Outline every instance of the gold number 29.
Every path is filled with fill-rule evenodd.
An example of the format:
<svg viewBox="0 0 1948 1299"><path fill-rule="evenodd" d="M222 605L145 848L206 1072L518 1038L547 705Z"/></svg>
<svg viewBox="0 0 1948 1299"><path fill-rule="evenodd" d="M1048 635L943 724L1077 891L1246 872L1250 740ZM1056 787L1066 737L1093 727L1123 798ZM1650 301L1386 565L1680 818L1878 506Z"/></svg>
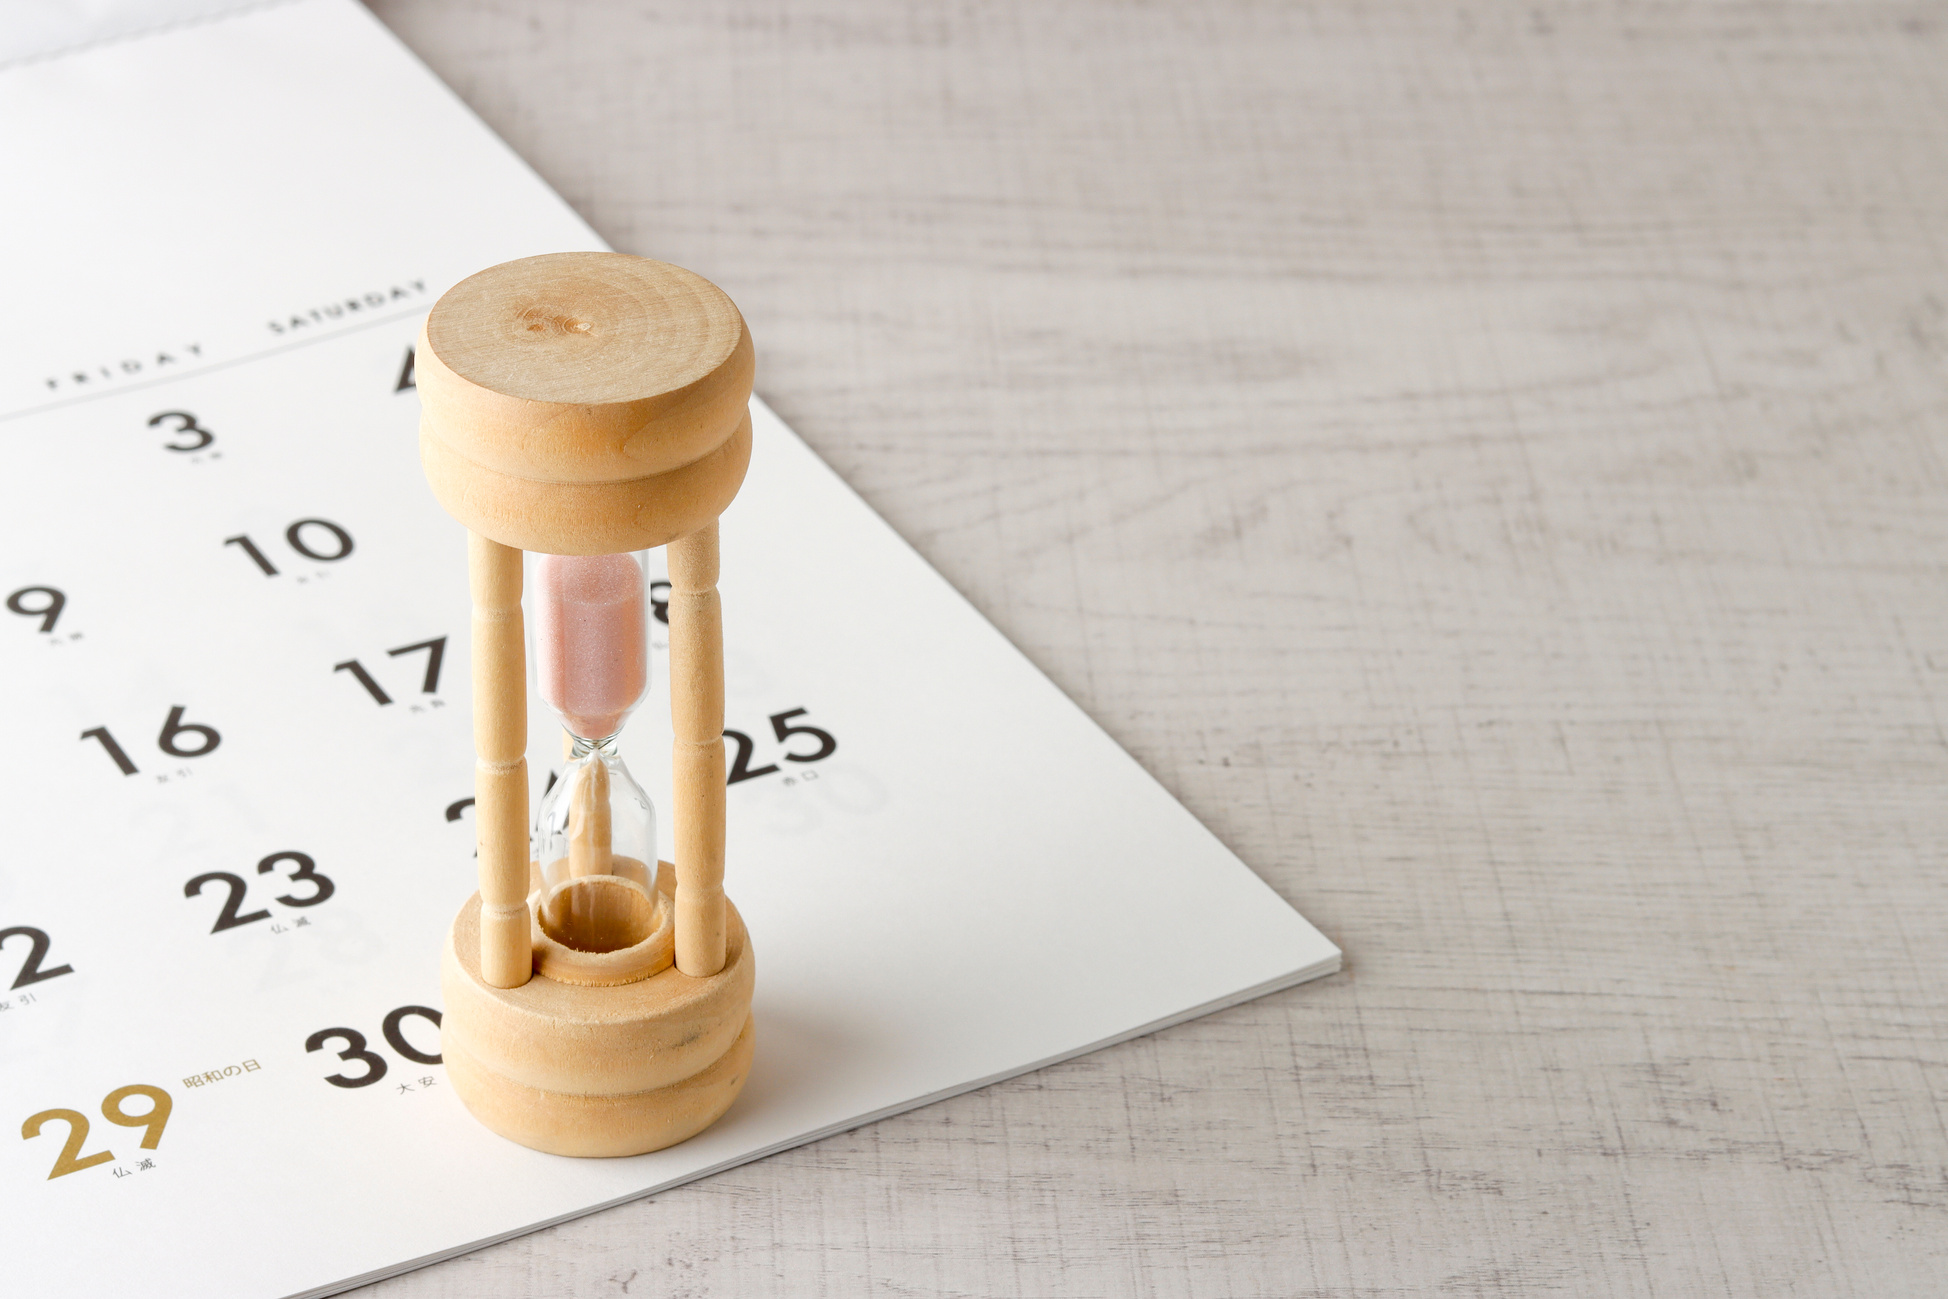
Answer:
<svg viewBox="0 0 1948 1299"><path fill-rule="evenodd" d="M172 1100L166 1091L150 1085L136 1084L118 1088L107 1095L101 1103L101 1112L108 1121L121 1126L146 1129L139 1144L142 1149L156 1149L172 1109ZM80 1153L86 1142L90 1124L86 1116L74 1110L58 1108L43 1111L28 1118L21 1127L23 1140L38 1137L45 1122L56 1120L69 1124L69 1135L49 1175L49 1180L114 1159L112 1151L106 1150L84 1157ZM146 1112L131 1115L122 1108L125 1100L134 1095L141 1095L151 1099L151 1108Z"/></svg>

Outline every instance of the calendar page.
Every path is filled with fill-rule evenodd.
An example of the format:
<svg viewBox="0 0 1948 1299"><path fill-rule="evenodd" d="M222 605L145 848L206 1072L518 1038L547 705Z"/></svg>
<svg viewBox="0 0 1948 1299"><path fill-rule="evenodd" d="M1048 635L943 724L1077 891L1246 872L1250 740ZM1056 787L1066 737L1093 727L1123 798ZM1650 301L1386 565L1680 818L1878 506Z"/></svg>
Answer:
<svg viewBox="0 0 1948 1299"><path fill-rule="evenodd" d="M9 309L0 322L0 702L0 803L13 829L0 876L0 1217L9 1295L321 1295L628 1199L1330 972L1340 953L1209 834L951 589L759 402L750 477L722 523L731 895L747 919L756 960L756 1055L747 1089L722 1121L688 1142L644 1157L587 1161L538 1154L490 1134L457 1103L439 1058L439 954L449 923L475 886L464 532L434 503L418 468L412 342L429 305L465 274L517 256L603 246L585 225L352 0L296 0L140 31L140 22L0 69L0 249ZM660 656L654 693L625 734L624 753L660 808L669 808L669 731ZM559 727L537 708L530 729L535 798L561 762Z"/></svg>

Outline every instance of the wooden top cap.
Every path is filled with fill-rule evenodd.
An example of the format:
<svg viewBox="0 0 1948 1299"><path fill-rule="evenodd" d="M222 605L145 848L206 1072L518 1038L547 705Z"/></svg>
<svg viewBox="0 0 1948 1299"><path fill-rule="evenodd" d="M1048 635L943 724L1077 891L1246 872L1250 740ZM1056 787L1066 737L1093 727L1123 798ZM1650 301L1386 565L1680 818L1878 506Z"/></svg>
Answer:
<svg viewBox="0 0 1948 1299"><path fill-rule="evenodd" d="M590 406L629 404L669 396L707 380L725 367L747 337L741 315L722 290L696 274L667 263L613 252L576 252L535 256L498 265L462 280L438 300L427 322L427 339L439 359L459 377L489 392L535 402Z"/></svg>
<svg viewBox="0 0 1948 1299"><path fill-rule="evenodd" d="M422 459L435 492L447 510L480 534L523 548L583 555L660 544L714 518L740 486L749 450L748 404L755 364L750 334L732 301L708 280L668 263L617 253L575 252L530 257L491 267L458 283L437 301L422 332L415 370L422 407ZM591 510L609 520L595 527Z"/></svg>

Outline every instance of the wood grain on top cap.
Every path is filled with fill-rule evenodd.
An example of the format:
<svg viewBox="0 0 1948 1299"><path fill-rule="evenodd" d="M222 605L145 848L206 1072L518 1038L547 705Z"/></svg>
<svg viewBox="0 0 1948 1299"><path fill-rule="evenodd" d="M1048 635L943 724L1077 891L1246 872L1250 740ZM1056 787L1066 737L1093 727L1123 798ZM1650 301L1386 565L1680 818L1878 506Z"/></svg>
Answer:
<svg viewBox="0 0 1948 1299"><path fill-rule="evenodd" d="M442 296L432 314L428 333L442 360L460 376L491 391L535 401L588 405L624 403L673 392L697 382L721 367L738 344L744 322L727 295L699 275L667 263L615 252L570 252L534 256L497 265L464 279Z"/></svg>
<svg viewBox="0 0 1948 1299"><path fill-rule="evenodd" d="M734 433L746 409L754 371L754 350L742 317L725 293L700 276L671 264L618 253L577 252L541 255L501 264L466 278L442 296L427 319L416 368L426 433L467 459L500 473L542 482L597 483L633 479L677 469L713 451Z"/></svg>

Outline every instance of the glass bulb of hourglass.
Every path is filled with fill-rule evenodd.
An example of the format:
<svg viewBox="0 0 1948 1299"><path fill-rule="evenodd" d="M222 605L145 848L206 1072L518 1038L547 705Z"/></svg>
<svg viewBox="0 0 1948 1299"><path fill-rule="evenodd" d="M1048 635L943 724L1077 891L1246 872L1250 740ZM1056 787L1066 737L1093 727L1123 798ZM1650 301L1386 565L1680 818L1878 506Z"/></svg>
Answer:
<svg viewBox="0 0 1948 1299"><path fill-rule="evenodd" d="M620 730L648 691L646 587L641 555L616 554L599 556L541 556L536 563L534 623L539 694L571 734L572 751L556 783L545 793L535 828L533 851L542 878L538 914L543 930L557 941L581 951L602 952L630 946L647 936L655 921L656 810L615 749ZM580 884L594 876L621 877L635 887L618 889L611 880Z"/></svg>

